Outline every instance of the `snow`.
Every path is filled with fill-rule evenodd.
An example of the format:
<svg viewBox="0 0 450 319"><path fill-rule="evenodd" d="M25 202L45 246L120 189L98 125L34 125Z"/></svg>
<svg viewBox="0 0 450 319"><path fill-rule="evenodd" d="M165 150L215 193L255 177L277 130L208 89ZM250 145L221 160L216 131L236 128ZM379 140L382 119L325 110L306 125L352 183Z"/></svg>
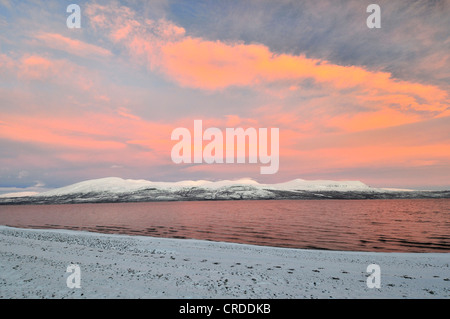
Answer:
<svg viewBox="0 0 450 319"><path fill-rule="evenodd" d="M0 226L0 298L223 298L446 298L450 297L449 273L450 253L378 253L310 250L278 248L195 240L102 234L65 230L44 230L22 229ZM81 289L69 289L66 284L68 274L65 269L72 264L79 264L81 272ZM367 266L374 263L381 267L381 288L368 288L366 282L368 275Z"/></svg>
<svg viewBox="0 0 450 319"><path fill-rule="evenodd" d="M89 193L94 192L101 193L105 192L116 193L134 192L140 190L148 188L156 188L164 190L174 190L193 187L211 190L216 190L227 187L240 186L248 186L256 190L272 189L297 191L300 190L319 191L324 190L347 191L370 191L374 189L358 181L329 181L325 180L309 181L298 179L283 183L275 184L261 184L253 180L248 178L236 180L208 181L204 180L192 181L166 182L153 182L145 180L140 180L124 179L116 177L110 177L101 179L89 180L38 194L37 196L52 196L65 195L79 193Z"/></svg>
<svg viewBox="0 0 450 319"><path fill-rule="evenodd" d="M382 190L396 192L412 192L415 190L409 189L393 188L382 188Z"/></svg>
<svg viewBox="0 0 450 319"><path fill-rule="evenodd" d="M126 191L134 191L148 187L152 187L153 183L145 180L133 180L129 179L125 180L117 177L107 177L109 178L104 178L85 181L52 190L38 194L37 196L47 196L64 195L76 193L104 192L118 193Z"/></svg>
<svg viewBox="0 0 450 319"><path fill-rule="evenodd" d="M8 193L0 195L0 198L16 198L21 197L34 196L40 193L36 192L15 192L13 193Z"/></svg>
<svg viewBox="0 0 450 319"><path fill-rule="evenodd" d="M284 190L300 190L321 191L325 190L344 191L369 191L374 189L359 181L341 181L319 180L311 181L299 179L296 179L288 182L271 185L266 185L267 188L270 188Z"/></svg>

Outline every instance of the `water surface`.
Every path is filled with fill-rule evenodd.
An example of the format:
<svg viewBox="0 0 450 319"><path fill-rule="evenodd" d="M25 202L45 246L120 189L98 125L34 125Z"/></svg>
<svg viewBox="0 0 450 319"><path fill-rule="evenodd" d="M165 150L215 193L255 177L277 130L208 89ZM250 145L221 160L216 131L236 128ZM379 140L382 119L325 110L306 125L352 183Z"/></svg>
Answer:
<svg viewBox="0 0 450 319"><path fill-rule="evenodd" d="M88 204L0 206L0 224L17 227L30 228L50 228L80 230L107 233L177 238L188 238L294 248L358 251L409 252L450 252L450 199L392 199L390 200L276 200L230 201L168 202Z"/></svg>

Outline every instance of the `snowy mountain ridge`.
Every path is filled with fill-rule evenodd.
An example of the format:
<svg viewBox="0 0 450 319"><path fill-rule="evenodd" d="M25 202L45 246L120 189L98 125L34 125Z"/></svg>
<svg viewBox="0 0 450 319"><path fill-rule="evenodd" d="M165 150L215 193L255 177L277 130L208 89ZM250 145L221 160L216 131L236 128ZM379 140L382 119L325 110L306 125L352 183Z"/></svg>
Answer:
<svg viewBox="0 0 450 319"><path fill-rule="evenodd" d="M248 178L233 180L209 181L205 180L170 182L155 182L144 180L123 179L118 177L108 177L99 179L89 180L36 194L25 194L21 196L12 194L0 197L0 204L48 204L81 203L116 202L172 201L226 200L299 199L381 199L404 198L450 198L450 191L422 191L373 188L359 181L341 181L319 180L311 181L300 179L295 179L287 182L272 184L263 184Z"/></svg>
<svg viewBox="0 0 450 319"><path fill-rule="evenodd" d="M145 180L140 180L124 179L116 177L108 177L99 179L89 180L37 194L34 196L56 196L80 193L102 193L106 192L115 193L121 193L134 192L145 189L154 188L171 191L189 188L198 188L208 190L215 190L228 187L243 187L248 186L259 190L263 189L282 190L286 191L305 190L317 191L324 190L338 190L342 191L361 190L372 191L376 189L370 187L359 181L344 181L340 182L323 180L311 181L296 179L288 182L275 184L261 184L251 179L228 180L216 181L216 182L204 180L191 181L191 180L176 182L153 182Z"/></svg>

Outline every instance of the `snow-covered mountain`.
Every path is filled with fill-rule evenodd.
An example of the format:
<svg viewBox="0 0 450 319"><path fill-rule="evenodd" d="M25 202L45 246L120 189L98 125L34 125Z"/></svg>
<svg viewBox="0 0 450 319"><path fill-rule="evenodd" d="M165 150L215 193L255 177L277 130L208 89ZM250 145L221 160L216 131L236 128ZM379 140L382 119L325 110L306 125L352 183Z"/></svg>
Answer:
<svg viewBox="0 0 450 319"><path fill-rule="evenodd" d="M283 183L273 184L262 184L250 179L211 181L202 180L196 181L164 182L155 182L144 180L133 180L113 177L85 181L64 187L33 195L0 197L0 204L31 203L72 203L95 202L125 202L148 201L173 201L206 200L270 199L357 199L380 198L399 198L450 197L450 191L437 191L433 192L372 188L359 181L332 181L324 180L310 181L298 179Z"/></svg>
<svg viewBox="0 0 450 319"><path fill-rule="evenodd" d="M266 189L290 191L303 190L317 191L328 190L351 191L349 190L369 191L376 190L358 181L347 181L341 182L321 180L315 181L308 181L300 179L296 179L288 182L276 184L261 184L251 179L227 180L213 182L204 180L192 181L168 182L153 182L145 180L139 180L123 179L116 177L105 178L85 181L64 187L37 194L37 196L56 196L80 193L101 193L105 192L117 194L135 192L147 189L151 189L155 188L169 192L195 188L203 189L206 191L215 191L235 187L239 187L250 188L254 190L262 190Z"/></svg>

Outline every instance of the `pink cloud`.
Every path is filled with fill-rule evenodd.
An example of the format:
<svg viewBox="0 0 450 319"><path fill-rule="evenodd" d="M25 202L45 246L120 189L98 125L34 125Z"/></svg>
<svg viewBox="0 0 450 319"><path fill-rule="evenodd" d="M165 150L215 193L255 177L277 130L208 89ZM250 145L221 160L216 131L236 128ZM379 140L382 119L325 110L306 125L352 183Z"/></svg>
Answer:
<svg viewBox="0 0 450 319"><path fill-rule="evenodd" d="M169 138L174 125L142 120L138 117L128 116L124 117L122 114L104 113L80 112L76 115L57 115L53 116L37 115L31 116L7 114L1 114L3 122L0 126L0 138L16 142L31 143L42 148L52 150L51 160L60 159L67 162L90 164L110 162L123 164L129 167L153 167L162 163L166 165L171 163L170 152L173 143Z"/></svg>
<svg viewBox="0 0 450 319"><path fill-rule="evenodd" d="M57 59L47 56L27 53L15 59L4 55L0 56L0 69L2 74L8 74L10 79L15 78L25 82L39 81L62 87L70 87L72 92L75 89L85 92L90 91L97 94L100 97L107 98L105 94L98 94L94 91L102 87L101 77L94 71L66 59Z"/></svg>
<svg viewBox="0 0 450 319"><path fill-rule="evenodd" d="M14 67L14 63L13 59L8 56L9 55L4 54L0 54L0 70L5 71L13 68Z"/></svg>
<svg viewBox="0 0 450 319"><path fill-rule="evenodd" d="M46 58L40 56L34 55L28 55L30 56L25 56L21 59L19 67L19 77L29 79L43 79L48 77L56 72L60 67L58 64Z"/></svg>
<svg viewBox="0 0 450 319"><path fill-rule="evenodd" d="M66 37L56 33L39 33L34 37L39 40L39 44L41 44L47 47L67 52L76 55L84 57L107 57L112 56L112 53L108 50L98 46L94 45L78 40Z"/></svg>
<svg viewBox="0 0 450 319"><path fill-rule="evenodd" d="M122 107L117 110L117 112L118 114L124 117L129 118L135 120L140 120L141 118L135 115L131 114L129 110L126 108Z"/></svg>

